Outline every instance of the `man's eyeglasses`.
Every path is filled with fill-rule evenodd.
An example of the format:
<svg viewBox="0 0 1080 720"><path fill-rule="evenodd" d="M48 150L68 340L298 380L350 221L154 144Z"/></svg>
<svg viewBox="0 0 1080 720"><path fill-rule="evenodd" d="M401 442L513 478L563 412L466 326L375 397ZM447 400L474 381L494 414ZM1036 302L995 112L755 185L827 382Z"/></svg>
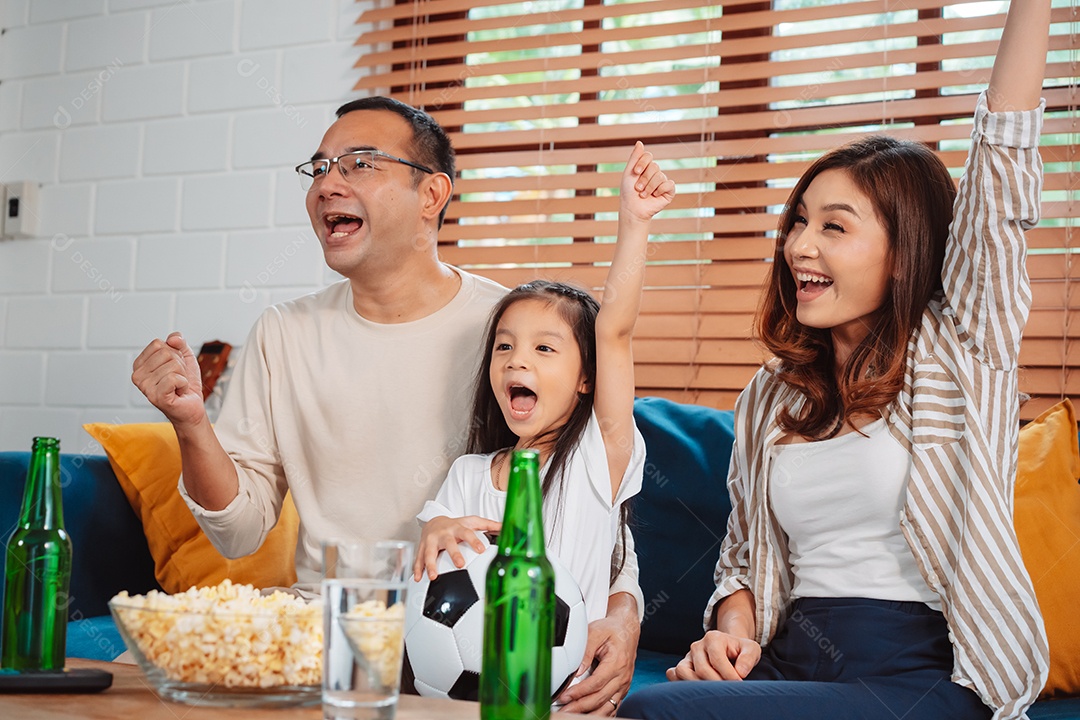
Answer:
<svg viewBox="0 0 1080 720"><path fill-rule="evenodd" d="M342 175L348 182L353 183L379 169L380 159L400 163L429 174L435 174L434 170L402 158L391 155L380 150L371 149L346 153L334 158L313 160L296 166L295 170L298 175L302 189L308 191L322 180L330 170L331 165L336 164Z"/></svg>

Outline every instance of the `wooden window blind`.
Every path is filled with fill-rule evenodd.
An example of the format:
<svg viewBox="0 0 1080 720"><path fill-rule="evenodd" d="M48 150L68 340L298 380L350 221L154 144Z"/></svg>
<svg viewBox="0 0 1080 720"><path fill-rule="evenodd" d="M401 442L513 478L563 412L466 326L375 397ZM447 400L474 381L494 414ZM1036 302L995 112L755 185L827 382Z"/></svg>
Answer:
<svg viewBox="0 0 1080 720"><path fill-rule="evenodd" d="M797 177L821 153L870 131L929 143L957 177L966 153L976 93L985 86L1007 7L1005 2L880 1L732 0L721 5L692 0L398 0L362 12L358 92L389 95L427 110L451 133L461 174L439 245L444 260L510 286L541 276L601 288L615 237L618 177L634 140L642 139L678 185L678 198L654 221L644 306L634 339L638 392L729 409L764 357L751 338L752 319L772 255L778 213ZM1075 0L1054 0L1043 151L1046 172L1042 224L1028 235L1034 303L1022 350L1021 388L1034 397L1022 410L1029 419L1065 395L1080 400L1080 281L1074 255L1080 161L1076 110L1080 17Z"/></svg>

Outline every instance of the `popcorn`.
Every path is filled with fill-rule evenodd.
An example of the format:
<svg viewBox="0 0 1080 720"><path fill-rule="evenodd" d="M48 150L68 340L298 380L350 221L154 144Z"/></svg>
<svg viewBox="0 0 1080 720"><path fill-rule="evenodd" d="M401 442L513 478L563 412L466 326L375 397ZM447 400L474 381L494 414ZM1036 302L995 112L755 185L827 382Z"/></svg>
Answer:
<svg viewBox="0 0 1080 720"><path fill-rule="evenodd" d="M405 608L403 603L396 603L388 607L382 601L369 600L357 604L341 617L341 623L345 633L358 656L356 660L368 668L369 673L377 673L382 686L395 686L401 670Z"/></svg>
<svg viewBox="0 0 1080 720"><path fill-rule="evenodd" d="M153 590L144 595L129 596L125 590L114 597L111 606L126 634L137 647L132 649L162 671L169 680L248 688L268 688L282 686L315 685L321 683L322 661L323 614L321 601L308 602L280 590L264 596L251 585L235 585L227 579L217 586L191 589L173 596Z"/></svg>

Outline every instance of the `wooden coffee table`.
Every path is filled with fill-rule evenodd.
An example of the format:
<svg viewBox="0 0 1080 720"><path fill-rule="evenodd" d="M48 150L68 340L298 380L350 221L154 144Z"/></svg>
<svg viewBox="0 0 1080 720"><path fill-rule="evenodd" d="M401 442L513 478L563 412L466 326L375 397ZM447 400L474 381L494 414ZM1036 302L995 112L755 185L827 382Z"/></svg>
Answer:
<svg viewBox="0 0 1080 720"><path fill-rule="evenodd" d="M134 665L68 658L68 668L99 668L111 672L114 678L112 687L100 693L88 694L0 694L0 718L8 720L178 720L323 720L321 706L289 709L232 709L191 706L161 700L149 687L140 669ZM478 720L479 704L464 701L442 700L402 695L399 700L397 720ZM560 720L587 717L579 714L559 714Z"/></svg>

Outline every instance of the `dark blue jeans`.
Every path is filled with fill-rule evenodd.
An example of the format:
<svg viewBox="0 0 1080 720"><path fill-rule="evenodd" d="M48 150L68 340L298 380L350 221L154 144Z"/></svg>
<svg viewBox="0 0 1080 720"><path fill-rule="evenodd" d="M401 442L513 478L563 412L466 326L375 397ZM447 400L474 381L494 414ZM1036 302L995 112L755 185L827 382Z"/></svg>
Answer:
<svg viewBox="0 0 1080 720"><path fill-rule="evenodd" d="M794 602L788 619L762 654L761 660L744 681L679 681L650 686L628 696L619 708L618 716L646 720L913 720L987 720L993 713L974 692L950 681L953 662L947 624L942 614L921 603L852 598L823 599L807 597Z"/></svg>

